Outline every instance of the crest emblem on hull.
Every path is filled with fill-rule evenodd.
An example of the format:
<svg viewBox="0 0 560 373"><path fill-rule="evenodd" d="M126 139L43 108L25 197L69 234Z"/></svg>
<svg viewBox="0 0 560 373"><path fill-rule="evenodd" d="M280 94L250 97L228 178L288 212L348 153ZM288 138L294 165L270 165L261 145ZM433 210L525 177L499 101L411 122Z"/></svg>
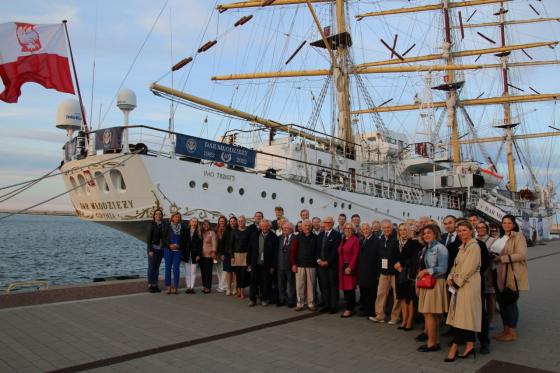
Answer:
<svg viewBox="0 0 560 373"><path fill-rule="evenodd" d="M221 160L226 163L228 163L230 162L232 157L230 153L226 153L224 151L221 155Z"/></svg>
<svg viewBox="0 0 560 373"><path fill-rule="evenodd" d="M39 34L36 30L34 24L22 23L16 23L16 35L19 43L21 47L21 52L35 52L41 49L41 44Z"/></svg>
<svg viewBox="0 0 560 373"><path fill-rule="evenodd" d="M197 148L197 144L196 140L192 139L188 139L186 142L186 148L189 153L193 153L196 152Z"/></svg>

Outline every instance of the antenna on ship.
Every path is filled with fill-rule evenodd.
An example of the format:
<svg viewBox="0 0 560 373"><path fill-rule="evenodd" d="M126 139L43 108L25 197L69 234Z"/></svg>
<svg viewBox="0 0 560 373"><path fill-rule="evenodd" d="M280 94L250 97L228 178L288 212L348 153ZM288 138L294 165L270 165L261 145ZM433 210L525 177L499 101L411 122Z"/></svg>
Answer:
<svg viewBox="0 0 560 373"><path fill-rule="evenodd" d="M123 113L124 118L123 123L124 128L123 131L123 144L122 153L128 153L130 152L128 140L128 134L129 116L130 112L134 110L137 106L137 101L135 93L131 89L124 88L118 91L117 98L117 106Z"/></svg>

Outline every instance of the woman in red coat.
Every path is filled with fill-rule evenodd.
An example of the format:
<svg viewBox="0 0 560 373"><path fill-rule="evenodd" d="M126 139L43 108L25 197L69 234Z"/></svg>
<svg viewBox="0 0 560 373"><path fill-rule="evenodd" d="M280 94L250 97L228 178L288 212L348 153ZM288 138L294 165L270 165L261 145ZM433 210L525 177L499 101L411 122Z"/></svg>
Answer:
<svg viewBox="0 0 560 373"><path fill-rule="evenodd" d="M338 249L339 261L338 265L339 273L339 289L343 291L346 305L344 313L340 316L343 318L347 318L353 315L356 302L355 295L355 291L357 284L357 273L358 259L360 248L359 240L354 233L354 226L348 222L343 228L343 239Z"/></svg>

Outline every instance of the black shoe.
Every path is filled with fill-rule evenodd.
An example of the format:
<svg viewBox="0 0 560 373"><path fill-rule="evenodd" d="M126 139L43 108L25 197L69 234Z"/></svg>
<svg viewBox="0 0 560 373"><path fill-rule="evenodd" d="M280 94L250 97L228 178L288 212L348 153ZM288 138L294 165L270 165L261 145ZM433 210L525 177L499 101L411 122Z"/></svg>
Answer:
<svg viewBox="0 0 560 373"><path fill-rule="evenodd" d="M154 292L159 293L161 292L161 290L157 285L154 289L153 287L154 291Z"/></svg>
<svg viewBox="0 0 560 373"><path fill-rule="evenodd" d="M428 340L428 335L423 332L419 334L415 339L416 341L423 342Z"/></svg>
<svg viewBox="0 0 560 373"><path fill-rule="evenodd" d="M413 330L413 327L407 328L406 327L402 329L403 331L408 332Z"/></svg>
<svg viewBox="0 0 560 373"><path fill-rule="evenodd" d="M490 350L488 346L481 346L479 350L479 352L481 355L485 355L490 354Z"/></svg>
<svg viewBox="0 0 560 373"><path fill-rule="evenodd" d="M433 352L441 350L441 348L439 344L434 344L433 346L429 347L427 345L423 345L418 348L417 351L422 352Z"/></svg>
<svg viewBox="0 0 560 373"><path fill-rule="evenodd" d="M444 359L444 362L453 362L455 361L457 357L457 353L455 353L455 355L451 358L448 357Z"/></svg>
<svg viewBox="0 0 560 373"><path fill-rule="evenodd" d="M285 305L284 303L280 302L279 301L276 305L276 307L281 307Z"/></svg>
<svg viewBox="0 0 560 373"><path fill-rule="evenodd" d="M322 313L328 313L330 310L330 308L328 307L322 307L319 312Z"/></svg>
<svg viewBox="0 0 560 373"><path fill-rule="evenodd" d="M473 347L472 349L467 352L467 353L463 355L459 355L460 358L465 359L469 358L471 353L476 361L476 349Z"/></svg>
<svg viewBox="0 0 560 373"><path fill-rule="evenodd" d="M338 313L338 310L335 308L330 308L328 312L330 314L334 314Z"/></svg>
<svg viewBox="0 0 560 373"><path fill-rule="evenodd" d="M295 306L295 304L288 304L288 308L294 308Z"/></svg>
<svg viewBox="0 0 560 373"><path fill-rule="evenodd" d="M155 287L151 287L151 285L148 289L148 292L151 293L155 293L156 291L155 292Z"/></svg>
<svg viewBox="0 0 560 373"><path fill-rule="evenodd" d="M399 330L403 330L406 328L404 326L400 326L396 328Z"/></svg>

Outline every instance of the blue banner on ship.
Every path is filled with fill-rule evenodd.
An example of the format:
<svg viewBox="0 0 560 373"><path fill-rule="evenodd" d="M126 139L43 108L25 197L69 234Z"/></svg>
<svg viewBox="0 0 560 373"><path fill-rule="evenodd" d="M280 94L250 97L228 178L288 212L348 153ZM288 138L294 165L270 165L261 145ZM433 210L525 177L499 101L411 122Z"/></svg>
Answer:
<svg viewBox="0 0 560 373"><path fill-rule="evenodd" d="M176 142L175 153L190 157L226 163L227 164L250 168L255 168L256 152L250 149L245 148L204 139L186 135L176 134Z"/></svg>

